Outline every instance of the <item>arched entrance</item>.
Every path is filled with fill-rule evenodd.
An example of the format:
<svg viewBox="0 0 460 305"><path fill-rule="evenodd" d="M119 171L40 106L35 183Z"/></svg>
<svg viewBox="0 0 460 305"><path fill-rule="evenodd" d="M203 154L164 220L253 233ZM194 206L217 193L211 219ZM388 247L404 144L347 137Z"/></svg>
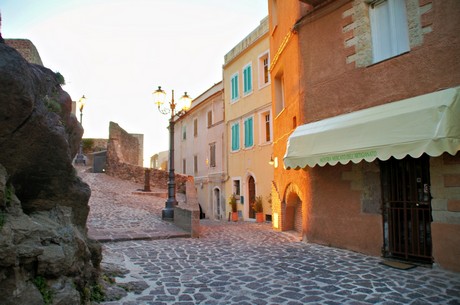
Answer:
<svg viewBox="0 0 460 305"><path fill-rule="evenodd" d="M287 231L292 230L298 232L299 234L303 234L303 224L302 202L301 198L303 198L302 193L297 185L292 183L287 186L284 197L284 201L282 204L282 223L281 227L282 231Z"/></svg>
<svg viewBox="0 0 460 305"><path fill-rule="evenodd" d="M215 188L213 193L213 198L215 214L216 219L220 219L222 218L221 199L220 190L219 188Z"/></svg>
<svg viewBox="0 0 460 305"><path fill-rule="evenodd" d="M255 181L253 177L251 176L249 176L248 181L248 194L249 212L248 217L251 218L255 218L255 212L252 207L253 204L255 200L256 194Z"/></svg>
<svg viewBox="0 0 460 305"><path fill-rule="evenodd" d="M302 206L301 201L299 197L296 193L290 192L286 199L285 223L285 230L293 230L297 232L302 233Z"/></svg>

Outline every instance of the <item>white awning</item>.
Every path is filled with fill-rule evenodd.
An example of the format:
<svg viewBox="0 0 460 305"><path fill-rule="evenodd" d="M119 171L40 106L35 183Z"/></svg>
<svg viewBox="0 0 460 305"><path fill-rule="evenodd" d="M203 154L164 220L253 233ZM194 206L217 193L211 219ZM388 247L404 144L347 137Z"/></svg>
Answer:
<svg viewBox="0 0 460 305"><path fill-rule="evenodd" d="M407 155L417 158L426 153L431 156L438 156L445 152L455 155L460 149L460 87L456 87L362 110L299 126L289 137L284 162L284 167L298 169L308 166L313 167L317 165L323 166L327 164L334 165L338 163L345 164L351 161L357 163L363 160L370 162L376 159L386 160L393 156L398 159L402 159Z"/></svg>

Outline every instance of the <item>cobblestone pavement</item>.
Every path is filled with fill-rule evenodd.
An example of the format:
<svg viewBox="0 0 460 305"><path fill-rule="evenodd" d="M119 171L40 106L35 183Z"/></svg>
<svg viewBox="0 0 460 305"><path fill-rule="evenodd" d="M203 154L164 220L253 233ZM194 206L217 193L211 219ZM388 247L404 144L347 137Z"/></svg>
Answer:
<svg viewBox="0 0 460 305"><path fill-rule="evenodd" d="M143 188L143 185L121 180L104 174L91 173L79 167L79 176L91 186L90 211L87 223L89 236L102 242L111 241L131 240L142 239L159 239L171 237L181 237L190 235L170 223L161 220L161 211L164 207L166 199L164 197L133 194L142 192L135 192ZM165 190L152 189L152 193L164 194ZM182 195L177 193L178 200Z"/></svg>
<svg viewBox="0 0 460 305"><path fill-rule="evenodd" d="M274 232L269 223L260 224L248 222L231 223L224 221L203 220L201 237L197 239L185 238L138 240L103 243L104 264L127 268L128 272L125 276L116 278L117 283L132 291L120 300L102 303L106 305L165 304L379 304L460 304L460 274L433 268L418 267L408 270L400 270L381 265L382 258L367 256L354 252L299 242L295 236L288 233ZM96 180L102 177L114 187L109 194L93 189L89 225L100 230L108 230L113 225L116 230L127 228L133 231L137 228L144 229L159 226L157 233L176 229L160 220L161 205L150 207L152 199L138 196L138 205L120 195L120 191L127 189L125 183L104 175L91 178L87 176L83 179L92 181L92 187L97 185ZM118 214L127 212L123 217Z"/></svg>

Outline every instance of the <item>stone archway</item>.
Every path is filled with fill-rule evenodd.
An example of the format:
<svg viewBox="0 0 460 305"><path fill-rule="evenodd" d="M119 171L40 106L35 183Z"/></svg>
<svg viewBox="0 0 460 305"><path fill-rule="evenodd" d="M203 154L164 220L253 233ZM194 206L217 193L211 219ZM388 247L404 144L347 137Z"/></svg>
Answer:
<svg viewBox="0 0 460 305"><path fill-rule="evenodd" d="M293 184L289 184L286 190L284 198L282 207L283 219L283 225L282 230L287 231L292 230L302 234L303 213L302 212L302 202L301 200L302 196L300 190L297 185Z"/></svg>

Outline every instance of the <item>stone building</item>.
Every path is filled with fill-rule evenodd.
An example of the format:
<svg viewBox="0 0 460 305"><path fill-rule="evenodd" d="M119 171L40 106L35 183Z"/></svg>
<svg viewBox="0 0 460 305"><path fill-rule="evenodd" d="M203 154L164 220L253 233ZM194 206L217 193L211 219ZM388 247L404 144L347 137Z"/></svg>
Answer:
<svg viewBox="0 0 460 305"><path fill-rule="evenodd" d="M116 123L110 121L109 128L109 138L107 146L107 165L110 171L110 167L125 163L142 167L143 165L143 135L135 134L130 134L127 132Z"/></svg>
<svg viewBox="0 0 460 305"><path fill-rule="evenodd" d="M30 63L37 64L43 66L43 64L39 54L38 51L35 46L30 40L26 39L5 39L6 44L15 49Z"/></svg>
<svg viewBox="0 0 460 305"><path fill-rule="evenodd" d="M434 264L460 272L460 137L460 63L458 59L460 43L460 2L453 0L388 0L384 1L340 0L331 1L319 0L269 0L271 53L273 57L271 70L274 120L274 158L279 164L275 166L273 194L274 229L298 231L303 240L416 263Z"/></svg>
<svg viewBox="0 0 460 305"><path fill-rule="evenodd" d="M261 196L263 200L263 211L267 220L271 219L271 209L269 199L273 177L273 167L269 164L272 152L272 118L269 71L270 59L268 17L262 20L259 26L255 29L225 55L223 70L223 76L225 99L226 146L226 151L229 177L225 187L226 199L232 194L236 194L241 219L247 220L256 218L252 206L257 196Z"/></svg>
<svg viewBox="0 0 460 305"><path fill-rule="evenodd" d="M161 151L151 156L150 161L150 168L158 169L163 170L168 170L168 159L169 151Z"/></svg>
<svg viewBox="0 0 460 305"><path fill-rule="evenodd" d="M175 150L174 159L176 172L188 175L194 177L194 183L197 191L198 201L206 218L217 219L222 219L225 215L225 193L224 186L226 175L226 170L224 150L225 145L224 140L224 134L225 130L224 119L223 85L221 81L214 85L192 101L191 109L176 121L175 126Z"/></svg>

